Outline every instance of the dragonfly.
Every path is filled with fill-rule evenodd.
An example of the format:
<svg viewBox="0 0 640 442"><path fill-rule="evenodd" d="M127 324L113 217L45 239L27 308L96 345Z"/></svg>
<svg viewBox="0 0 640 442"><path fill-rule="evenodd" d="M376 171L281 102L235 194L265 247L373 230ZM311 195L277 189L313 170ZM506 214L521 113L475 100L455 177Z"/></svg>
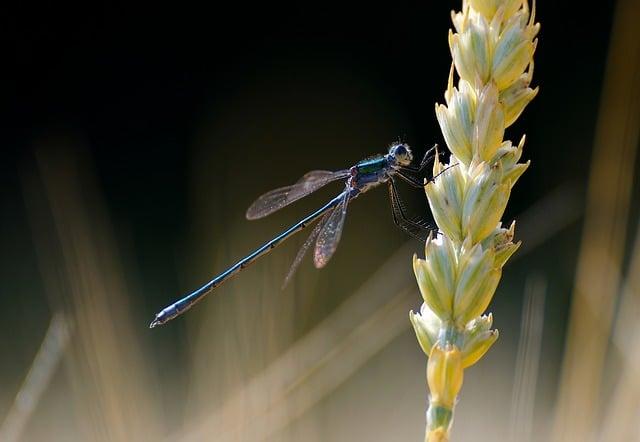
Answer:
<svg viewBox="0 0 640 442"><path fill-rule="evenodd" d="M405 207L399 197L396 179L404 181L413 187L423 189L425 179L420 177L433 155L433 151L437 151L437 145L428 150L418 165L413 165L413 155L408 143L396 142L390 146L388 152L361 161L349 168L337 171L317 170L309 172L293 185L279 188L263 194L247 209L246 218L252 220L263 218L335 181L343 180L345 184L344 190L324 205L287 229L196 290L160 311L150 324L150 328L164 324L184 313L209 293L245 269L257 260L297 233L319 220L312 232L300 249L285 279L286 286L300 264L307 251L315 241L313 260L316 268L322 268L328 263L336 250L342 234L349 203L362 194L383 184L387 184L394 223L414 238L424 241L434 228L419 220L407 218Z"/></svg>

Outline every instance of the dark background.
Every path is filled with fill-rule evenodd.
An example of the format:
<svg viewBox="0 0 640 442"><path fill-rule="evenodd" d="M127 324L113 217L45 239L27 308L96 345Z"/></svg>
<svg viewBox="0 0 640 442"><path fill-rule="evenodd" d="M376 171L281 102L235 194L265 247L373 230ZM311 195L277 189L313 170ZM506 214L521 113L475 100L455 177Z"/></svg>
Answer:
<svg viewBox="0 0 640 442"><path fill-rule="evenodd" d="M442 102L451 60L447 40L450 10L459 6L455 1L413 3L250 4L227 2L202 6L177 1L169 5L113 3L67 4L25 4L3 13L0 28L4 80L0 85L0 194L1 292L0 296L1 412L7 410L44 332L52 308L45 295L24 182L36 172L39 153L79 156L105 206L132 296L133 316L149 344L146 355L162 379L172 379L177 392L190 383L184 374L188 333L182 320L149 336L145 326L159 308L213 275L335 192L336 187L267 220L248 223L242 214L250 202L263 191L293 182L310 168L341 169L371 154L384 152L391 141L403 139L420 154L435 142L444 145L434 113L434 102ZM558 187L568 185L579 202L584 197L614 2L602 2L597 9L564 2L539 2L537 16L542 25L535 57L534 85L542 90L505 137L514 141L527 134L524 158L533 162L515 188L504 219L511 220ZM308 261L303 264L303 277L312 278L319 297L300 300L297 309L314 311L295 321L293 337L310 330L407 239L392 224L385 191L359 199L350 209L346 232L334 262L315 277ZM524 277L532 268L551 269L557 295L547 306L551 333L563 333L580 227L576 222L523 265L507 266L505 286L522 288ZM500 327L518 326L521 296L506 296L504 287L497 293L493 309ZM404 187L403 194L412 212L426 213L424 194ZM273 271L283 276L296 247L276 251L284 263ZM231 230L239 240L219 245ZM183 398L160 392L166 403ZM208 320L204 313L193 311L200 321ZM179 405L166 405L167 409L181 413ZM552 352L561 353L561 340Z"/></svg>

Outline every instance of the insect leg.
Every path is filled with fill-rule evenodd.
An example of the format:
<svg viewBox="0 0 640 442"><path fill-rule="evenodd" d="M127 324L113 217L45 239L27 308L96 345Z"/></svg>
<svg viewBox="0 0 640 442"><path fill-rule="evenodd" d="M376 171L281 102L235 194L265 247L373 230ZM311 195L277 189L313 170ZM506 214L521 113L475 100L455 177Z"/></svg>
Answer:
<svg viewBox="0 0 640 442"><path fill-rule="evenodd" d="M388 184L389 193L392 209L393 220L395 224L411 236L421 241L425 241L431 231L436 229L421 222L408 219L406 215L403 203L400 199L393 179L391 179Z"/></svg>

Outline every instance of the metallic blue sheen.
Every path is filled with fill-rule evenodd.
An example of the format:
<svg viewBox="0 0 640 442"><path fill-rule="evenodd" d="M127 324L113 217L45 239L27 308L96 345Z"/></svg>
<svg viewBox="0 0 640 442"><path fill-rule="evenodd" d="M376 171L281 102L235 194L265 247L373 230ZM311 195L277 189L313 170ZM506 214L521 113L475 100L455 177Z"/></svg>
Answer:
<svg viewBox="0 0 640 442"><path fill-rule="evenodd" d="M301 230L331 209L338 205L342 201L344 196L344 192L350 191L349 198L354 198L361 192L356 189L346 190L337 196L322 207L309 215L254 251L220 274L200 288L159 312L154 320L150 325L150 329L163 324L171 320L185 312L199 301L212 290L218 287L252 263L260 257L275 248L291 236Z"/></svg>
<svg viewBox="0 0 640 442"><path fill-rule="evenodd" d="M246 268L262 256L266 254L296 233L302 230L332 209L343 211L342 222L346 211L346 202L371 189L390 180L396 174L402 175L401 169L408 166L412 159L411 152L408 146L404 144L394 144L387 154L361 161L347 171L338 172L332 177L331 172L321 171L312 172L306 175L310 181L301 184L309 186L303 193L299 193L295 199L317 188L317 184L322 185L338 178L346 179L346 187L344 191L317 210L290 227L272 239L195 291L165 308L159 312L151 323L150 328L161 325L182 314L203 298L207 294ZM268 209L268 213L288 204L285 192L297 185L275 190L274 198L285 195L278 200L279 207L275 205ZM341 225L329 233L329 240L333 240L330 248L332 253L340 237L342 226ZM331 255L327 255L326 263ZM329 173L329 179L324 179ZM264 195L270 196L273 192Z"/></svg>

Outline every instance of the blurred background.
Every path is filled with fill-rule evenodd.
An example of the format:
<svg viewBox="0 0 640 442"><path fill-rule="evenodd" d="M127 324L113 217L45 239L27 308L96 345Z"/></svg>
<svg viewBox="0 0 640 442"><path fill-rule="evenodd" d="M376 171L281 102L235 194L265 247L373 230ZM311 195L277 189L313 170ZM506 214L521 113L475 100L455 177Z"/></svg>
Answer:
<svg viewBox="0 0 640 442"><path fill-rule="evenodd" d="M423 440L426 403L425 359L411 328L407 313L422 303L411 269L411 255L425 251L393 225L386 190L373 191L350 206L341 246L327 268L317 272L308 258L287 290L279 287L306 234L292 239L177 320L150 331L147 326L157 311L201 284L338 192L336 184L264 220L248 222L244 210L262 192L294 182L309 169L343 169L400 139L409 143L419 157L434 143L444 144L434 114L434 102L442 102L451 60L447 42L451 10L461 7L456 1L356 5L339 2L247 5L239 3L210 4L48 3L14 6L2 15L3 81L0 87L0 181L0 441L300 441ZM454 440L638 440L640 341L637 337L640 273L637 161L640 62L637 1L623 0L592 7L566 2L540 2L536 16L541 25L533 84L542 90L505 137L516 142L527 133L524 157L533 163L515 187L504 220L517 220L516 235L524 244L507 266L490 310L501 337L484 359L467 371L454 424ZM402 186L402 195L411 214L428 216L424 193Z"/></svg>

